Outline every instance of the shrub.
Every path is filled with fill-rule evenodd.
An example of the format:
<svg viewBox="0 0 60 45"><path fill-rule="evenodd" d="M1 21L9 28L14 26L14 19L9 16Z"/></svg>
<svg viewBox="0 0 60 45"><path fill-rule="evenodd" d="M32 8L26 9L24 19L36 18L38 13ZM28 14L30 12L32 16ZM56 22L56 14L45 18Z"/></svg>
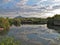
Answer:
<svg viewBox="0 0 60 45"><path fill-rule="evenodd" d="M10 25L8 20L4 18L1 17L0 20L0 28L3 28L5 30L9 29Z"/></svg>
<svg viewBox="0 0 60 45"><path fill-rule="evenodd" d="M20 45L19 41L14 40L14 38L2 38L2 40L0 40L0 45Z"/></svg>

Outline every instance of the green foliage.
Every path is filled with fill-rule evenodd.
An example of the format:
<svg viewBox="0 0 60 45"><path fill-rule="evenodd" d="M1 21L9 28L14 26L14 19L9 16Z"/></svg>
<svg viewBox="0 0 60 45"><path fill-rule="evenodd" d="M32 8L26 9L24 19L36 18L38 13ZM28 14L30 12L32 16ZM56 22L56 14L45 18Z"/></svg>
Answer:
<svg viewBox="0 0 60 45"><path fill-rule="evenodd" d="M52 18L56 20L60 20L60 14L57 14L53 17Z"/></svg>
<svg viewBox="0 0 60 45"><path fill-rule="evenodd" d="M21 25L21 21L18 19L13 19L13 24L16 26L20 26Z"/></svg>
<svg viewBox="0 0 60 45"><path fill-rule="evenodd" d="M47 25L54 25L52 26L56 25L60 25L59 22L60 24L60 14L57 14L52 17L49 17L47 18L48 22L47 20Z"/></svg>
<svg viewBox="0 0 60 45"><path fill-rule="evenodd" d="M9 29L10 25L8 20L4 18L1 17L0 20L0 28L4 28L4 30L5 30Z"/></svg>
<svg viewBox="0 0 60 45"><path fill-rule="evenodd" d="M18 41L13 38L2 38L1 42L0 40L0 45L22 45L18 42L20 41Z"/></svg>
<svg viewBox="0 0 60 45"><path fill-rule="evenodd" d="M13 19L6 17L8 18L4 18L0 17L0 28L4 28L4 30L10 29L8 28L13 25L18 26L20 26L22 24L46 24L47 23L47 19L41 18L13 18Z"/></svg>
<svg viewBox="0 0 60 45"><path fill-rule="evenodd" d="M47 20L43 18L21 18L22 25L23 24L46 24L47 22Z"/></svg>
<svg viewBox="0 0 60 45"><path fill-rule="evenodd" d="M53 18L49 17L47 18L48 22L47 20L47 25L53 25L51 26L55 25L52 23L54 22Z"/></svg>
<svg viewBox="0 0 60 45"><path fill-rule="evenodd" d="M11 27L13 25L13 21L15 20L12 19L8 19L8 20L10 24Z"/></svg>

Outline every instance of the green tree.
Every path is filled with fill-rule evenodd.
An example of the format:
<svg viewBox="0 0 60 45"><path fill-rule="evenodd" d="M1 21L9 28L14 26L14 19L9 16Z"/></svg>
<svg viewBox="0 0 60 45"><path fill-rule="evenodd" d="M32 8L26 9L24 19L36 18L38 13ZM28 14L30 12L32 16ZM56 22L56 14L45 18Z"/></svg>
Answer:
<svg viewBox="0 0 60 45"><path fill-rule="evenodd" d="M12 19L8 19L8 20L10 24L11 27L13 25L13 21L15 20Z"/></svg>
<svg viewBox="0 0 60 45"><path fill-rule="evenodd" d="M0 28L4 28L4 30L8 30L10 26L8 19L7 19L0 17Z"/></svg>
<svg viewBox="0 0 60 45"><path fill-rule="evenodd" d="M20 26L21 24L21 20L19 19L13 19L13 24L16 26Z"/></svg>

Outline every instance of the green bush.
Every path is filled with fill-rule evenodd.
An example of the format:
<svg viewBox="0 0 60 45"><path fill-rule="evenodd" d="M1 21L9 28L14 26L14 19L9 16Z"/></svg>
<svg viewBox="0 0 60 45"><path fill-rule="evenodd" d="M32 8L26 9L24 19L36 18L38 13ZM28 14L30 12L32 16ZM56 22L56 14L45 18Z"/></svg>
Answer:
<svg viewBox="0 0 60 45"><path fill-rule="evenodd" d="M20 26L21 24L21 23L20 19L13 19L13 24L16 26Z"/></svg>
<svg viewBox="0 0 60 45"><path fill-rule="evenodd" d="M0 40L0 45L21 45L19 42L19 41L14 40L14 38L2 38L2 40Z"/></svg>
<svg viewBox="0 0 60 45"><path fill-rule="evenodd" d="M0 17L0 28L3 28L4 30L8 30L10 26L8 19L7 19Z"/></svg>

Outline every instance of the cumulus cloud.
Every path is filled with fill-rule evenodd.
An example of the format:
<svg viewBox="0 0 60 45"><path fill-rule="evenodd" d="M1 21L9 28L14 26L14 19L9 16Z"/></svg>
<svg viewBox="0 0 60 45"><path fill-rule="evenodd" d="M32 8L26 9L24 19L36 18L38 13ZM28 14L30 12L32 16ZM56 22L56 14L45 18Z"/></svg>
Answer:
<svg viewBox="0 0 60 45"><path fill-rule="evenodd" d="M24 5L25 5L28 0L22 0L16 4L19 6Z"/></svg>
<svg viewBox="0 0 60 45"><path fill-rule="evenodd" d="M1 5L2 4L10 2L12 0L0 0Z"/></svg>
<svg viewBox="0 0 60 45"><path fill-rule="evenodd" d="M4 2L8 2L12 0L3 0Z"/></svg>
<svg viewBox="0 0 60 45"><path fill-rule="evenodd" d="M56 2L60 2L60 0L53 0Z"/></svg>
<svg viewBox="0 0 60 45"><path fill-rule="evenodd" d="M16 2L17 0L3 0L2 2L7 3L7 4L4 4L4 5L0 4L1 6L0 6L0 14L2 14L2 15L9 15L10 14L12 16L13 15L13 17L17 15L25 16L25 17L28 16L29 17L35 16L35 17L43 17L46 16L47 18L48 16L53 16L52 14L56 14L52 12L56 12L55 10L57 10L58 13L58 10L57 9L60 9L60 0L33 0L33 3L32 0L18 0L18 2ZM11 7L11 8L6 8L6 7ZM32 5L31 2L32 2ZM29 2L29 1L31 1ZM1 1L0 1L1 2ZM14 5L13 4L14 4ZM60 11L60 10L59 11ZM60 13L60 12L59 13Z"/></svg>

